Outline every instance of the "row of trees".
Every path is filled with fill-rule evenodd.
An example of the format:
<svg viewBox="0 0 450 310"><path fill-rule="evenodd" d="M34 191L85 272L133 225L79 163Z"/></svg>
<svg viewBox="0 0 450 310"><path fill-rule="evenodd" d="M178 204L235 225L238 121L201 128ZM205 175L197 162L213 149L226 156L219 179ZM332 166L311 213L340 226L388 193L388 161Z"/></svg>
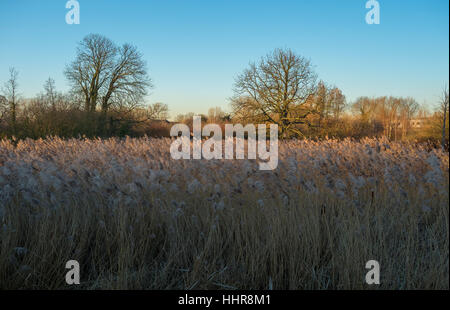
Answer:
<svg viewBox="0 0 450 310"><path fill-rule="evenodd" d="M10 79L5 83L0 100L0 134L4 136L29 137L35 138L56 135L64 137L83 135L89 136L136 135L149 134L158 131L160 135L168 135L168 106L161 103L145 106L145 97L152 86L143 57L134 46L127 44L119 45L100 35L92 34L87 36L79 43L75 58L65 69L64 73L71 87L69 92L64 94L56 90L54 80L50 78L44 84L43 91L31 100L22 100L18 90L18 73L14 68L10 69ZM220 123L236 122L243 123L273 123L278 125L280 138L303 137L323 137L327 136L342 137L385 136L391 139L406 139L417 133L411 125L411 120L421 116L433 123L433 128L439 123L443 143L448 140L448 88L443 93L440 112L426 116L413 98L380 97L376 98L361 97L349 104L341 90L318 79L310 60L299 55L288 49L277 49L253 64L236 77L231 100L231 113L225 113L221 108L212 108L203 117L203 122ZM194 113L176 116L176 122L191 123ZM427 136L436 139L436 129Z"/></svg>
<svg viewBox="0 0 450 310"><path fill-rule="evenodd" d="M360 97L356 101L352 106L353 111L359 116L363 124L368 128L372 127L382 129L382 135L394 140L407 138L406 137L412 127L411 120L417 116L418 117L419 105L413 98L381 97L376 98Z"/></svg>
<svg viewBox="0 0 450 310"><path fill-rule="evenodd" d="M19 92L18 71L11 67L10 72L10 79L5 83L0 96L0 137L14 137L23 138L27 137L36 138L50 136L70 137L85 136L106 136L119 135L117 136L151 134L151 129L145 127L150 122L158 120L164 120L168 118L168 105L160 103L156 103L146 106L142 104L126 108L118 106L106 112L99 110L87 111L84 106L73 93L64 94L56 90L55 82L51 77L46 81L41 92L31 99L23 99ZM106 125L104 119L109 120Z"/></svg>

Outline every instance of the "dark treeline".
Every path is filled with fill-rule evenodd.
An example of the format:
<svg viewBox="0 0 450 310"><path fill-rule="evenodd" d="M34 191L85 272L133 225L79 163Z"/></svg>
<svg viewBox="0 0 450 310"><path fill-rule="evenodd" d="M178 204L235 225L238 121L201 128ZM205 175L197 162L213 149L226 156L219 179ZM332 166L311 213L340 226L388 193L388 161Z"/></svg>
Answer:
<svg viewBox="0 0 450 310"><path fill-rule="evenodd" d="M91 137L134 136L151 135L155 134L159 136L166 133L158 129L159 120L166 120L167 106L158 102L147 107L141 105L131 108L117 107L106 112L98 111L87 111L80 106L80 101L71 94L50 91L42 93L31 99L22 99L18 96L15 101L8 100L6 96L0 97L2 101L2 110L0 114L0 138L13 137L18 139L29 138L44 138L48 136L57 136L66 138L75 137ZM50 77L46 84L55 85Z"/></svg>
<svg viewBox="0 0 450 310"><path fill-rule="evenodd" d="M448 88L444 89L437 110L429 112L412 98L388 97L369 98L361 97L349 103L340 89L317 79L310 60L296 54L290 50L277 49L250 65L236 79L230 104L231 112L226 114L221 108L211 108L206 115L202 115L202 123L213 123L220 124L231 123L278 124L280 138L340 138L385 137L391 140L430 141L436 144L448 144ZM65 67L64 73L71 90L65 94L55 89L55 81L51 78L44 82L42 91L31 99L23 99L20 94L19 73L14 68L10 69L9 79L4 82L0 97L0 138L44 138L48 136L79 137L142 136L169 136L171 123L167 121L168 115L168 105L160 103L145 105L145 97L152 86L143 57L134 46L127 44L119 45L100 35L92 34L85 37L78 45L75 59ZM175 121L191 124L194 113L176 116Z"/></svg>

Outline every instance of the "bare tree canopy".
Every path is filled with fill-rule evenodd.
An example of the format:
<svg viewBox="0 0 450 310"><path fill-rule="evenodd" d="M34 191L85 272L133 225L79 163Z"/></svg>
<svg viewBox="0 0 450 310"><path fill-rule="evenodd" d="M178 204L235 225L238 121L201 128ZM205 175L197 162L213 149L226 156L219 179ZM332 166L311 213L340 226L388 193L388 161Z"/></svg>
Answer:
<svg viewBox="0 0 450 310"><path fill-rule="evenodd" d="M251 63L248 69L238 76L235 82L232 103L234 115L243 118L277 124L280 131L280 136L285 137L292 133L299 133L296 124L309 124L307 117L314 111L308 103L308 99L315 94L317 77L309 60L296 54L291 50L277 49L261 59L259 63Z"/></svg>
<svg viewBox="0 0 450 310"><path fill-rule="evenodd" d="M153 120L167 120L168 116L169 109L167 104L165 104L157 102L153 104L148 107L147 115L148 119Z"/></svg>

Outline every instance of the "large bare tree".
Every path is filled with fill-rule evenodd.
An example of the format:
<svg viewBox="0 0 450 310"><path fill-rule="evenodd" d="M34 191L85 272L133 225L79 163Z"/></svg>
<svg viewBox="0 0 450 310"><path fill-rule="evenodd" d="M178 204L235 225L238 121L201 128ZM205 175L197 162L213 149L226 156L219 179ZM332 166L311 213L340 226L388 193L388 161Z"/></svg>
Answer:
<svg viewBox="0 0 450 310"><path fill-rule="evenodd" d="M312 67L310 60L296 54L291 49L277 49L264 57L257 63L251 63L245 71L237 77L234 87L234 96L232 100L232 107L234 115L249 120L278 124L280 137L287 137L292 134L301 134L296 125L301 124L309 125L308 115L315 111L307 101L315 94L317 77Z"/></svg>
<svg viewBox="0 0 450 310"><path fill-rule="evenodd" d="M83 96L84 100L84 107L86 112L94 112L96 108L100 95L100 91L110 77L114 64L117 53L117 48L112 41L100 35L94 34L90 34L82 39L77 48L77 55L75 60L65 68L65 75L72 87L72 91Z"/></svg>
<svg viewBox="0 0 450 310"><path fill-rule="evenodd" d="M96 34L90 34L83 39L78 46L76 59L72 63L66 67L65 74L72 86L72 91L80 96L84 99L84 108L86 112L92 113L96 111L99 104L101 112L100 126L104 131L107 124L106 116L111 107L116 106L123 110L124 107L133 108L139 105L143 101L143 97L147 94L147 90L151 85L150 80L147 73L146 64L142 56L135 47L129 44L125 44L119 47L109 39L103 36Z"/></svg>

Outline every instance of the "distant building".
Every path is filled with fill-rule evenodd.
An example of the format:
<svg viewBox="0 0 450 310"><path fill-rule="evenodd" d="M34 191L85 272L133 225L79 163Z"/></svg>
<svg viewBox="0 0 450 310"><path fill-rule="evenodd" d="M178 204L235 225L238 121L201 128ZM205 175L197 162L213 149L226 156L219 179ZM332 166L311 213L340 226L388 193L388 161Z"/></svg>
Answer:
<svg viewBox="0 0 450 310"><path fill-rule="evenodd" d="M409 121L410 127L410 128L415 129L419 129L424 127L426 123L427 119L425 118L418 118L416 119L412 119ZM397 124L397 128L401 128L403 127L402 122L398 121Z"/></svg>
<svg viewBox="0 0 450 310"><path fill-rule="evenodd" d="M153 123L158 124L171 124L171 122L169 120L165 119L163 120L155 119L150 121Z"/></svg>
<svg viewBox="0 0 450 310"><path fill-rule="evenodd" d="M410 124L411 128L423 128L425 126L426 120L425 118L421 118L419 119L412 119L410 120Z"/></svg>

